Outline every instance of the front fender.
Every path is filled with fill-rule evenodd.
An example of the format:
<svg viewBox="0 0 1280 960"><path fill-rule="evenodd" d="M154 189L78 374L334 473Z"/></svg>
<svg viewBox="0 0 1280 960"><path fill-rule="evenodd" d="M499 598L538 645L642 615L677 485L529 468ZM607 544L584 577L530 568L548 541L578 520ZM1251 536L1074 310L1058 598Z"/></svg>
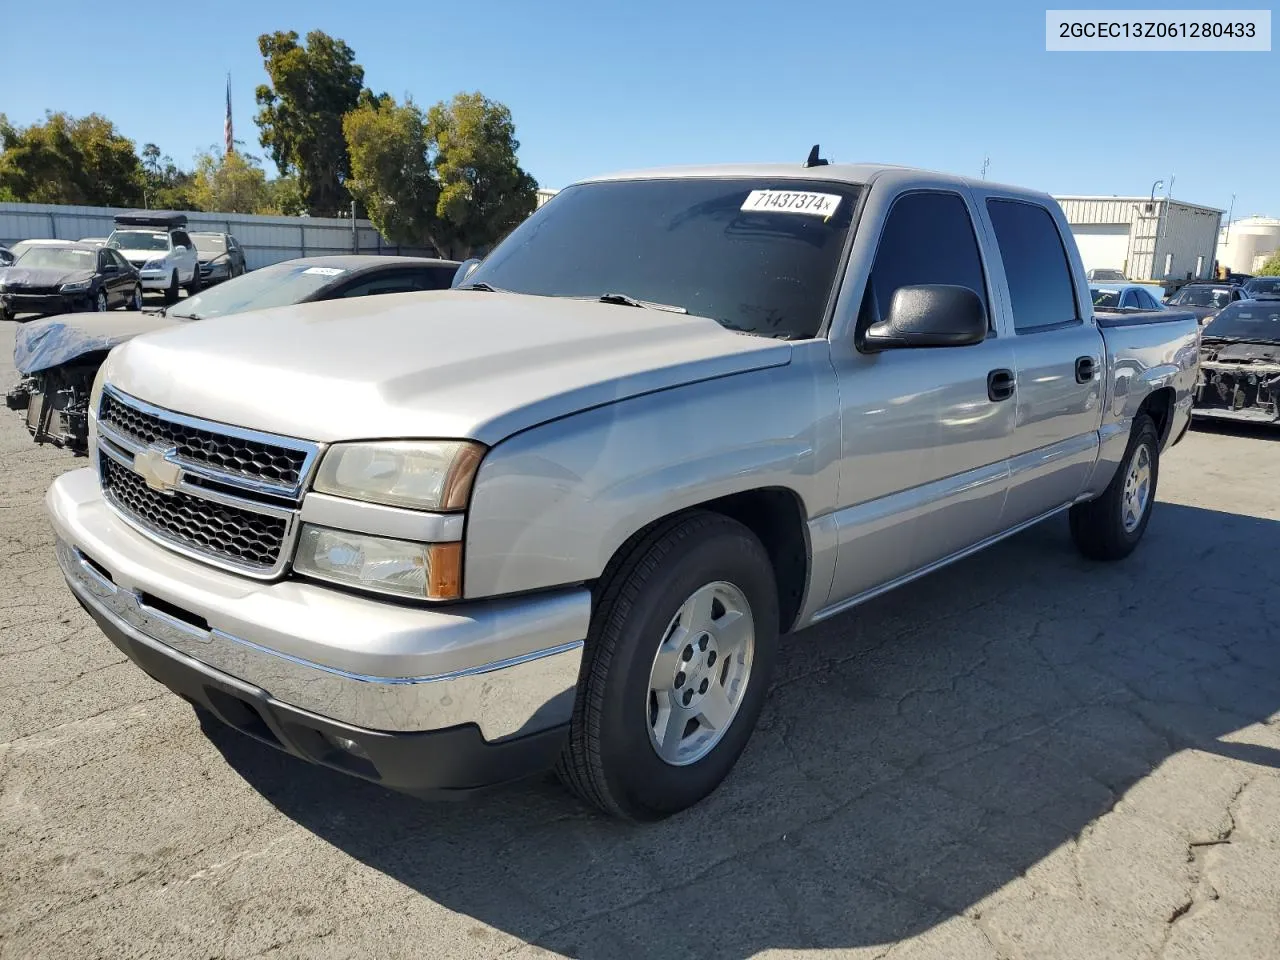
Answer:
<svg viewBox="0 0 1280 960"><path fill-rule="evenodd" d="M616 550L638 531L658 519L717 498L760 488L787 488L797 495L808 520L830 511L835 503L839 444L838 403L824 342L799 351L785 367L739 374L627 399L535 427L494 446L483 462L476 478L466 529L464 588L467 598L494 596L598 579Z"/></svg>

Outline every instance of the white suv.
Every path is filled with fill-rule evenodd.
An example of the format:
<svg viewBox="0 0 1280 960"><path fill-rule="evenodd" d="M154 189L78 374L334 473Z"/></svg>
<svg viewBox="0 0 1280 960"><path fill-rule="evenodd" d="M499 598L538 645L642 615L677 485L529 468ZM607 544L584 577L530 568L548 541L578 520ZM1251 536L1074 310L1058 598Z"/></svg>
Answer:
<svg viewBox="0 0 1280 960"><path fill-rule="evenodd" d="M144 211L115 217L116 228L107 240L106 245L119 251L140 273L144 290L164 291L166 303L178 300L180 287L185 287L190 295L201 289L198 254L186 229L186 215L162 212Z"/></svg>

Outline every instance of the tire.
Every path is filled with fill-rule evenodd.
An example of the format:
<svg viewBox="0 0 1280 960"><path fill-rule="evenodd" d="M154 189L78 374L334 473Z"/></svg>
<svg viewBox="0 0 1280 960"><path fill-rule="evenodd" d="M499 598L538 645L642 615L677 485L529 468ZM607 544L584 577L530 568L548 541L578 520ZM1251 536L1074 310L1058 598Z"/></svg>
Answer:
<svg viewBox="0 0 1280 960"><path fill-rule="evenodd" d="M0 320L7 321L12 321L16 316L14 312L7 308L2 308L0 311Z"/></svg>
<svg viewBox="0 0 1280 960"><path fill-rule="evenodd" d="M126 304L128 310L133 311L137 311L141 310L143 302L143 294L141 284L135 284L129 299Z"/></svg>
<svg viewBox="0 0 1280 960"><path fill-rule="evenodd" d="M179 298L179 283L178 274L175 269L171 275L171 282L169 286L164 292L164 303L169 304L175 303Z"/></svg>
<svg viewBox="0 0 1280 960"><path fill-rule="evenodd" d="M599 583L568 738L555 770L568 789L610 815L633 820L657 820L686 808L710 794L728 774L745 748L762 708L777 647L779 618L776 579L765 548L748 528L719 514L696 512L661 525L612 562ZM700 713L716 707L723 725L709 726ZM745 617L748 626L734 630L728 625ZM663 677L661 692L654 693L655 677ZM680 730L672 741L666 731ZM716 660L721 643L726 653Z"/></svg>
<svg viewBox="0 0 1280 960"><path fill-rule="evenodd" d="M184 286L189 296L193 296L201 290L203 286L201 276L198 262L194 269L191 281Z"/></svg>
<svg viewBox="0 0 1280 960"><path fill-rule="evenodd" d="M1106 490L1094 500L1073 506L1069 513L1070 530L1077 548L1088 559L1111 561L1128 557L1142 538L1154 507L1159 471L1159 435L1152 418L1141 413L1134 421L1128 446L1117 470ZM1145 498L1140 495L1145 484Z"/></svg>
<svg viewBox="0 0 1280 960"><path fill-rule="evenodd" d="M94 310L97 312L107 312L109 309L109 302L105 290L99 290L94 301Z"/></svg>

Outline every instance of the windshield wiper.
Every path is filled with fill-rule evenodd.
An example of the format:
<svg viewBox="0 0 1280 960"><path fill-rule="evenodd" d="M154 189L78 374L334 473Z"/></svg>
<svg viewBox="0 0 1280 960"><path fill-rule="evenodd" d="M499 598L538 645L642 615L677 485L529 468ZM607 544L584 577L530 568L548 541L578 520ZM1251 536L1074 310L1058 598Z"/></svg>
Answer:
<svg viewBox="0 0 1280 960"><path fill-rule="evenodd" d="M596 298L597 302L659 310L672 313L683 314L688 314L688 310L681 306L637 299L626 294L613 292L603 294Z"/></svg>
<svg viewBox="0 0 1280 960"><path fill-rule="evenodd" d="M507 291L495 287L483 281L476 281L476 282L464 284L454 288L457 290L465 290L502 293Z"/></svg>

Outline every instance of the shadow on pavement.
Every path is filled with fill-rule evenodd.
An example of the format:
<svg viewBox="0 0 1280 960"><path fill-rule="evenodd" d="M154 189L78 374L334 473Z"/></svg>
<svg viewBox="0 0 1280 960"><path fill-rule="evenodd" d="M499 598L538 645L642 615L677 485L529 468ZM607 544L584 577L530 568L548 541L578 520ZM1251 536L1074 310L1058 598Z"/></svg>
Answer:
<svg viewBox="0 0 1280 960"><path fill-rule="evenodd" d="M207 733L237 771L283 813L352 856L444 906L545 948L580 957L741 957L771 948L846 948L887 943L921 932L1000 889L1111 808L1128 788L1176 752L1193 747L1267 766L1280 767L1280 750L1217 739L1280 711L1280 650L1272 624L1280 591L1279 522L1160 503L1140 551L1122 564L1092 564L1077 557L1059 519L786 641L761 725L731 779L702 805L663 823L640 827L608 821L580 805L548 780L455 804L428 804L301 763L208 721Z"/></svg>

